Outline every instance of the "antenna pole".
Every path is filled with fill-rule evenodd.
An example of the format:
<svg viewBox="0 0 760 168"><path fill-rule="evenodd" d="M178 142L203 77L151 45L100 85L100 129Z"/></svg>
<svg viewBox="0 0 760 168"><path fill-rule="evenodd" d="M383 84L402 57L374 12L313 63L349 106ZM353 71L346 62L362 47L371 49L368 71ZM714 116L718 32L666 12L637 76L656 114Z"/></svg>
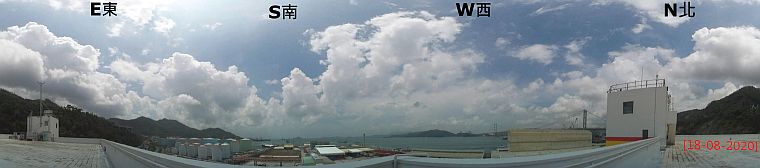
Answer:
<svg viewBox="0 0 760 168"><path fill-rule="evenodd" d="M40 130L41 127L42 129L42 122L43 108L43 104L42 95L44 82L40 82L42 81L38 82L39 86L39 92L40 96L39 101L39 109L40 107L39 114L40 112L39 121L39 128L34 131L36 131ZM36 132L35 135L36 137Z"/></svg>
<svg viewBox="0 0 760 168"><path fill-rule="evenodd" d="M45 82L38 82L39 86L39 109L40 107L39 113L41 117L43 113L42 91L44 83Z"/></svg>
<svg viewBox="0 0 760 168"><path fill-rule="evenodd" d="M587 114L588 112L585 108L583 111L583 129L586 129L587 127Z"/></svg>

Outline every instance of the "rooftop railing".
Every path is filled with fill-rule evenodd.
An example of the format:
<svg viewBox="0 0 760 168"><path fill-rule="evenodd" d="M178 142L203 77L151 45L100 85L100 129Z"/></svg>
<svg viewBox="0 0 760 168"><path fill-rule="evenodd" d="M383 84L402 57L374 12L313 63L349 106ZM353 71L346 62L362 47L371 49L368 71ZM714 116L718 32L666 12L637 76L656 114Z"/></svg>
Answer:
<svg viewBox="0 0 760 168"><path fill-rule="evenodd" d="M657 87L665 87L665 79L651 79L653 80L648 80L636 81L611 85L607 93L617 92L634 89L648 88Z"/></svg>

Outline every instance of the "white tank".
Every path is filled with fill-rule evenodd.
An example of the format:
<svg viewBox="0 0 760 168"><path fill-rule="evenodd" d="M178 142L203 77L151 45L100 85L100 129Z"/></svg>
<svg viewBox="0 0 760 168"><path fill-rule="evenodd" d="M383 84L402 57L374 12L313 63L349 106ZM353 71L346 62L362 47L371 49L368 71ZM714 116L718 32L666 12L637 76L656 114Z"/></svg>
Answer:
<svg viewBox="0 0 760 168"><path fill-rule="evenodd" d="M179 148L180 144L179 143L175 143L174 149L173 152L175 155L179 155Z"/></svg>
<svg viewBox="0 0 760 168"><path fill-rule="evenodd" d="M203 145L206 146L206 153L207 159L211 159L212 154L211 147L212 146L214 145L210 143L206 143L206 144Z"/></svg>
<svg viewBox="0 0 760 168"><path fill-rule="evenodd" d="M180 144L178 150L179 151L178 154L180 156L185 156L187 155L186 150L187 152L186 148L186 144Z"/></svg>
<svg viewBox="0 0 760 168"><path fill-rule="evenodd" d="M186 141L188 141L188 143L192 144L197 143L201 143L201 139L199 138L190 138Z"/></svg>
<svg viewBox="0 0 760 168"><path fill-rule="evenodd" d="M194 143L195 147L195 157L198 157L199 154L198 149L201 145L200 143Z"/></svg>
<svg viewBox="0 0 760 168"><path fill-rule="evenodd" d="M229 142L231 147L231 153L239 153L240 151L240 145L239 141L238 141L234 139L228 139Z"/></svg>
<svg viewBox="0 0 760 168"><path fill-rule="evenodd" d="M245 138L239 141L239 152L246 152L252 150L253 150L253 141L249 139Z"/></svg>
<svg viewBox="0 0 760 168"><path fill-rule="evenodd" d="M206 145L200 145L198 148L198 159L205 160L208 158L208 149Z"/></svg>
<svg viewBox="0 0 760 168"><path fill-rule="evenodd" d="M222 154L221 149L219 144L214 144L212 145L211 145L209 149L210 149L211 153L212 160L217 161L222 161Z"/></svg>
<svg viewBox="0 0 760 168"><path fill-rule="evenodd" d="M187 153L189 154L186 154L190 157L197 157L197 149L198 149L196 145L197 144L190 144L189 146L188 144L188 149Z"/></svg>
<svg viewBox="0 0 760 168"><path fill-rule="evenodd" d="M222 154L222 158L228 159L231 158L231 148L230 144L226 143L222 143L220 146Z"/></svg>
<svg viewBox="0 0 760 168"><path fill-rule="evenodd" d="M180 155L180 148L181 150L180 146L183 145L181 144L187 140L183 138L179 138L175 143L175 149L176 149L174 153L177 155Z"/></svg>

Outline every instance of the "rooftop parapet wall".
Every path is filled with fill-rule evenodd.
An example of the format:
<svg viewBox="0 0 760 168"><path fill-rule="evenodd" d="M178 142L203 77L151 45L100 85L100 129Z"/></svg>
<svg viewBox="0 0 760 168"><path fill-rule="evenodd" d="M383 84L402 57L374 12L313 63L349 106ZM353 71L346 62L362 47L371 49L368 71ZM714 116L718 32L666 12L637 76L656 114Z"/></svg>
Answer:
<svg viewBox="0 0 760 168"><path fill-rule="evenodd" d="M317 168L322 167L356 167L379 168L408 167L471 167L475 168L482 167L568 167L568 165L579 167L657 167L662 164L658 162L643 162L641 161L656 160L662 159L662 154L659 150L664 143L664 138L652 138L649 139L608 147L554 154L535 156L493 159L452 159L430 158L403 156L394 157L390 156L332 165L318 165L313 167ZM147 151L105 140L99 139L93 139L101 141L101 145L108 146L108 150L116 150L124 152L132 158L140 160L146 164L155 167L211 167L209 168L222 167L255 167L249 166L233 165L200 161L188 159ZM93 140L75 139L68 139L77 142L90 142Z"/></svg>

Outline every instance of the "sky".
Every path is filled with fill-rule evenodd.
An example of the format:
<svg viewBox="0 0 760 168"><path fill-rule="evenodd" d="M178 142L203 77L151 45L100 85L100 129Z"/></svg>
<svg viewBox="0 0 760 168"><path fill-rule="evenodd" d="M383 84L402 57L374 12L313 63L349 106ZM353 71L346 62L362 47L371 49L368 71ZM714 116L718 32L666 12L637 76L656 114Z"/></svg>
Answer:
<svg viewBox="0 0 760 168"><path fill-rule="evenodd" d="M495 123L502 130L510 128L562 128L581 125L574 121L584 108L590 112L589 126L604 127L606 112L606 92L610 85L657 77L666 79L676 111L704 108L709 102L723 97L744 86L758 86L760 82L760 18L760 0L716 0L692 1L694 17L664 17L664 3L681 1L566 0L552 1L531 0L491 1L491 17L459 17L454 1L386 1L364 0L277 1L160 1L148 0L110 1L117 3L117 16L90 16L90 1L64 0L0 0L0 87L29 99L38 99L39 81L44 81L44 97L63 105L73 105L107 118L131 119L142 116L154 119L174 119L195 128L219 127L244 137L280 138L378 135L437 129L459 132L491 132ZM297 19L268 19L270 5L297 5Z"/></svg>

